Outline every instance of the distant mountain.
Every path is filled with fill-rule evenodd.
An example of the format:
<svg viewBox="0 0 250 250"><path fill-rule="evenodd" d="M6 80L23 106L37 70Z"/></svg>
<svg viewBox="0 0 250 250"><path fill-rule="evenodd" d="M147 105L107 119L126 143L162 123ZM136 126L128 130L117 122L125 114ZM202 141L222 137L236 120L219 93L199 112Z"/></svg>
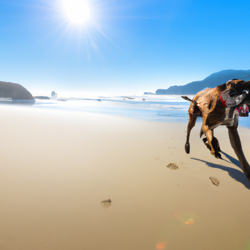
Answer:
<svg viewBox="0 0 250 250"><path fill-rule="evenodd" d="M168 89L160 89L156 90L156 95L168 95L195 94L201 90L207 88L213 88L217 86L225 83L230 80L235 78L240 79L249 80L250 78L250 70L225 70L212 74L203 80L199 81L195 81L187 84L186 85L178 86L177 85L169 87Z"/></svg>
<svg viewBox="0 0 250 250"><path fill-rule="evenodd" d="M16 83L0 81L0 97L3 98L8 98L12 99L12 102L18 104L22 104L32 105L36 102L35 101L33 97L29 91L24 87L21 85Z"/></svg>
<svg viewBox="0 0 250 250"><path fill-rule="evenodd" d="M150 92L144 92L144 95L154 95L154 93Z"/></svg>

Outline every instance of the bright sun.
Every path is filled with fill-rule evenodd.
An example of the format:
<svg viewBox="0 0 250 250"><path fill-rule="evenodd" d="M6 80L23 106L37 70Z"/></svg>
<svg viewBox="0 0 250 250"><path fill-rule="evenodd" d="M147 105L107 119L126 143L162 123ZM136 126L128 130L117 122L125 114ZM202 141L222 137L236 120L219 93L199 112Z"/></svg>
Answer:
<svg viewBox="0 0 250 250"><path fill-rule="evenodd" d="M63 6L68 18L70 22L81 24L83 24L90 19L90 9L88 3L84 0L63 0Z"/></svg>

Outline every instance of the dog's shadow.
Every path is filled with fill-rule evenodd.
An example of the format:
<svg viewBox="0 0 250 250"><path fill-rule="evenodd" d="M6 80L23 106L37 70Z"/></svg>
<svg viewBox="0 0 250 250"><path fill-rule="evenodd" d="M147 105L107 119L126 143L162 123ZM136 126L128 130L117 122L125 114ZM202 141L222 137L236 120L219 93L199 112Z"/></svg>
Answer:
<svg viewBox="0 0 250 250"><path fill-rule="evenodd" d="M250 183L244 174L244 173L239 170L225 166L209 162L199 159L195 158L191 158L191 159L205 163L210 167L224 170L224 171L228 172L229 176L233 178L235 180L241 183L247 188L250 190ZM239 168L241 169L241 166L238 160L233 157L222 151L220 152L229 159L230 163L234 164L235 165ZM229 161L224 160L227 162Z"/></svg>

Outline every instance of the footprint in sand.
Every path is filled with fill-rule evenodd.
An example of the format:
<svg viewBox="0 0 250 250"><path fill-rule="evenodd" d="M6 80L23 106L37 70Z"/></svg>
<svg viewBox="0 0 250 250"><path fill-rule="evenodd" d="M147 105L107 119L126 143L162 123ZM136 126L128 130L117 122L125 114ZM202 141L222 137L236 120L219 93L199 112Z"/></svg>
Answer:
<svg viewBox="0 0 250 250"><path fill-rule="evenodd" d="M112 202L111 199L107 199L109 200L103 200L101 203L101 205L105 208L106 208L110 207Z"/></svg>
<svg viewBox="0 0 250 250"><path fill-rule="evenodd" d="M178 165L174 163L171 163L167 165L168 168L174 170L178 169Z"/></svg>
<svg viewBox="0 0 250 250"><path fill-rule="evenodd" d="M219 180L214 177L209 177L209 178L214 185L218 186L219 184Z"/></svg>

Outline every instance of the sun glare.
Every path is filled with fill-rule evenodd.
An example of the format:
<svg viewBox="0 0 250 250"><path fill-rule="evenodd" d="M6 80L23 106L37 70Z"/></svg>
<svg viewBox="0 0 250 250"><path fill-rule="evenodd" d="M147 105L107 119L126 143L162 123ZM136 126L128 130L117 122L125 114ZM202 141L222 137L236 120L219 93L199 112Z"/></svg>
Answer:
<svg viewBox="0 0 250 250"><path fill-rule="evenodd" d="M90 14L90 9L88 3L84 0L63 0L63 6L67 16L70 22L81 24L86 23L90 18L91 12Z"/></svg>
<svg viewBox="0 0 250 250"><path fill-rule="evenodd" d="M100 1L96 0L56 0L56 8L57 12L55 12L58 22L57 28L62 28L61 36L59 36L57 42L67 36L68 39L67 46L70 46L70 44L75 44L75 48L77 51L77 56L81 55L83 50L87 59L90 63L91 54L95 53L101 56L101 52L97 42L103 39L107 40L119 49L120 49L110 37L111 33L110 26L111 21L110 16L113 16L112 12L118 13L118 9L113 6L114 2L113 1L105 0Z"/></svg>

